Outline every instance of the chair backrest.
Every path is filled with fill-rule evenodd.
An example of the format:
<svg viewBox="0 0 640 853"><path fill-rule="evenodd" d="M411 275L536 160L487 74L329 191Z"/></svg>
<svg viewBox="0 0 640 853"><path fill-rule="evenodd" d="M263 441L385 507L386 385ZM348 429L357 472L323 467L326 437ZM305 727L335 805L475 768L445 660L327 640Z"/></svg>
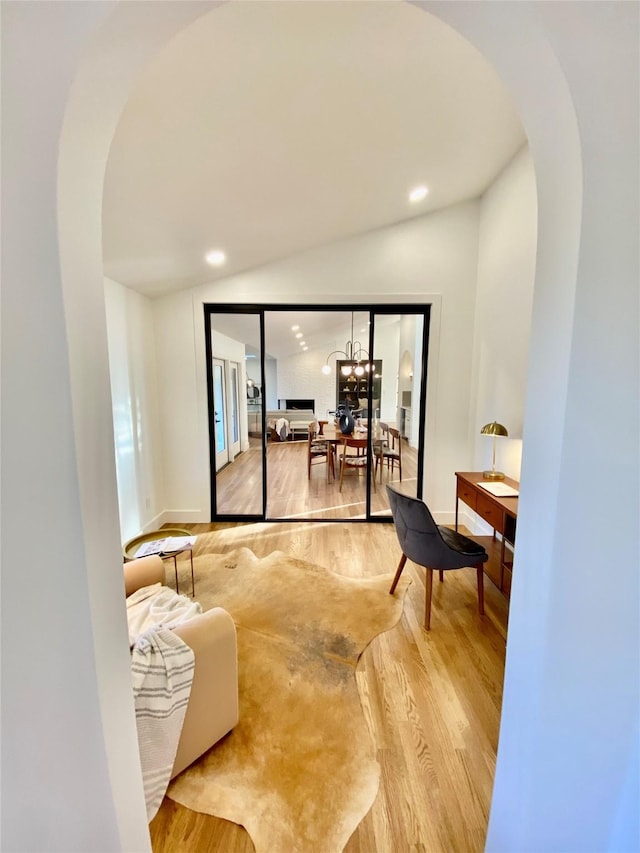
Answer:
<svg viewBox="0 0 640 853"><path fill-rule="evenodd" d="M308 431L308 451L309 455L318 455L318 454L322 448L326 453L326 446L322 440L323 439L317 440L317 436L316 421L309 422Z"/></svg>
<svg viewBox="0 0 640 853"><path fill-rule="evenodd" d="M361 455L361 451L367 447L367 438L355 438L351 436L343 436L341 440L344 448L345 452L347 447L352 448L356 448L359 456Z"/></svg>
<svg viewBox="0 0 640 853"><path fill-rule="evenodd" d="M350 447L362 448L367 446L367 438L357 438L349 436L342 436L342 442L346 445Z"/></svg>
<svg viewBox="0 0 640 853"><path fill-rule="evenodd" d="M456 568L460 565L459 554L451 550L442 537L437 525L424 501L403 494L387 484L386 488L397 537L401 548L407 558L420 565L430 568L441 569Z"/></svg>
<svg viewBox="0 0 640 853"><path fill-rule="evenodd" d="M398 456L401 456L401 438L399 430L395 428L390 427L388 431L391 437L392 441L392 449L397 452Z"/></svg>

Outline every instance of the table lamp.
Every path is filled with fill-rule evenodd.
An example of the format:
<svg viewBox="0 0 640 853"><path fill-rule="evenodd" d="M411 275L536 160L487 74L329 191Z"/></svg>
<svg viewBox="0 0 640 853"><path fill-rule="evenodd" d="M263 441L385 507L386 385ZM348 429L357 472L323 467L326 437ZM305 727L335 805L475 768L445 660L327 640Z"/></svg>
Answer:
<svg viewBox="0 0 640 853"><path fill-rule="evenodd" d="M489 480L503 480L505 477L504 473L496 471L496 436L508 436L508 430L503 426L495 421L484 425L481 429L481 435L493 435L493 456L492 469L483 472L483 478Z"/></svg>

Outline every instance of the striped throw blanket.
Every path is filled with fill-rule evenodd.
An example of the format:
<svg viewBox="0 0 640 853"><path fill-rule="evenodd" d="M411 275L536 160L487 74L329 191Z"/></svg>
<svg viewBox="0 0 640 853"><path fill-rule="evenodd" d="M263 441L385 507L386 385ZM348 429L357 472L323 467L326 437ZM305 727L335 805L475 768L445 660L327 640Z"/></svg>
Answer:
<svg viewBox="0 0 640 853"><path fill-rule="evenodd" d="M130 626L138 621L132 616L142 608L148 608L148 620L140 619L138 626L143 627L147 623L148 627L132 639L131 666L138 738L148 818L149 822L155 816L168 786L191 689L195 662L193 650L167 626L181 621L200 612L201 608L193 602L163 602L167 610L164 622L160 617L162 607L152 606L154 597L162 599L168 591L166 587L157 590L158 596L148 595L140 589L131 605ZM185 597L171 593L177 600Z"/></svg>

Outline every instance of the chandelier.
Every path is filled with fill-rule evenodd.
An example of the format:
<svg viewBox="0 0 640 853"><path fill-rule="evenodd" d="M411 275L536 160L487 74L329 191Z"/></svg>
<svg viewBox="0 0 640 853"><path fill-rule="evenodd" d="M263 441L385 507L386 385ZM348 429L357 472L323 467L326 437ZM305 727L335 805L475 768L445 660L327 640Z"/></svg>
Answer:
<svg viewBox="0 0 640 853"><path fill-rule="evenodd" d="M331 373L331 367L328 360L335 355L339 355L344 356L344 360L352 363L346 364L341 366L341 372L343 376L348 377L353 373L359 377L363 375L371 370L371 364L368 363L369 355L368 351L363 348L361 342L354 340L354 313L351 311L351 339L346 342L344 350L336 350L331 352L327 357L326 362L322 369L323 374L327 375ZM367 362L362 365L363 360Z"/></svg>

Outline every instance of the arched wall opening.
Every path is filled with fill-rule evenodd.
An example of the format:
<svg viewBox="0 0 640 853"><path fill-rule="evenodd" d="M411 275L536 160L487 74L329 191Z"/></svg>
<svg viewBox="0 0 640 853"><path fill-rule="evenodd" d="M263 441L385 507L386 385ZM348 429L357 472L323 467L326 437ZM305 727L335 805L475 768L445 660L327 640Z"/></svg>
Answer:
<svg viewBox="0 0 640 853"><path fill-rule="evenodd" d="M571 377L582 210L582 155L572 95L564 73L545 33L545 22L561 50L568 50L553 10L546 10L539 19L535 4L425 3L415 5L453 25L483 53L513 93L528 136L536 171L539 208L538 247L522 477L527 491L522 494L517 548L518 576L513 588L500 750L488 847L509 850L505 824L518 825L523 839L532 825L532 802L538 797L534 775L521 781L519 796L512 802L506 780L516 763L526 770L535 764L536 716L545 700L549 627L557 616L553 572L558 566L563 544L558 513L568 476L562 460L573 426L566 413ZM81 61L68 104L60 149L58 194L59 244L80 503L98 687L107 758L122 849L135 849L146 826L139 785L132 783L133 764L122 756L135 740L126 657L113 647L114 625L124 632L121 581L110 571L120 555L104 308L101 239L102 180L110 142L133 80L150 55L175 33L217 4L116 4ZM554 412L554 431L548 429L548 411ZM138 804L138 814L131 816L131 799Z"/></svg>
<svg viewBox="0 0 640 853"><path fill-rule="evenodd" d="M86 353L95 350L98 341L106 355L101 238L101 210L104 167L118 119L137 74L149 57L182 28L212 9L215 3L178 9L171 3L162 16L126 5L116 7L91 47L89 59L76 77L65 120L60 156L59 187L60 247L80 485L84 522L92 619L94 627L98 678L112 666L113 608L104 606L106 597L118 607L121 593L118 584L105 582L119 546L117 502L113 489L113 454L110 446L100 448L102 475L111 488L109 512L96 505L96 438L110 421L108 364L105 357L93 361L88 375ZM541 144L564 151L563 161L576 165L581 162L574 116L565 81L547 45L541 40L535 52L545 57L537 73L549 81L542 88L554 98L553 112L563 118L552 141L546 135L546 103L527 104L526 97L518 98L518 71L513 57L507 56L492 32L491 13L470 22L461 17L451 22L494 63L504 80L515 77L514 94L530 138L536 169L540 199L539 257L535 301L538 307L552 298L544 278L561 263L569 271L565 281L575 281L581 197L579 168L556 173L545 149L536 157L536 122L545 121ZM113 716L117 702L112 681L101 697L108 755L116 751L124 722L121 715ZM552 357L557 368L558 387L555 391L560 409L564 389L561 377L568 369L570 334L558 336L556 351L551 355L546 341L547 357ZM117 766L110 757L115 804L122 799L120 813L130 802L131 767ZM546 452L536 453L536 404L527 408L527 453L538 460L558 458L561 450L550 454L546 435L540 434ZM545 181L556 188L559 180L564 186L565 210L545 209ZM527 602L514 590L510 631L514 636L519 620L529 624ZM109 55L117 50L121 58L121 34L126 32L130 51L125 62L120 58L115 81ZM564 294L565 313L554 309L559 324L571 328L571 295ZM527 539L526 507L521 508L519 542ZM426 3L419 6L447 20L446 9ZM553 480L553 471L547 469L544 490L548 499ZM563 241L558 241L559 219L573 224L573 228L562 227ZM96 531L91 520L99 514L104 519L100 532ZM128 691L128 672L121 672L123 693ZM536 347L535 308L532 350ZM106 67L111 69L107 76L100 73ZM526 457L522 476L527 477ZM516 17L511 24L518 29Z"/></svg>

